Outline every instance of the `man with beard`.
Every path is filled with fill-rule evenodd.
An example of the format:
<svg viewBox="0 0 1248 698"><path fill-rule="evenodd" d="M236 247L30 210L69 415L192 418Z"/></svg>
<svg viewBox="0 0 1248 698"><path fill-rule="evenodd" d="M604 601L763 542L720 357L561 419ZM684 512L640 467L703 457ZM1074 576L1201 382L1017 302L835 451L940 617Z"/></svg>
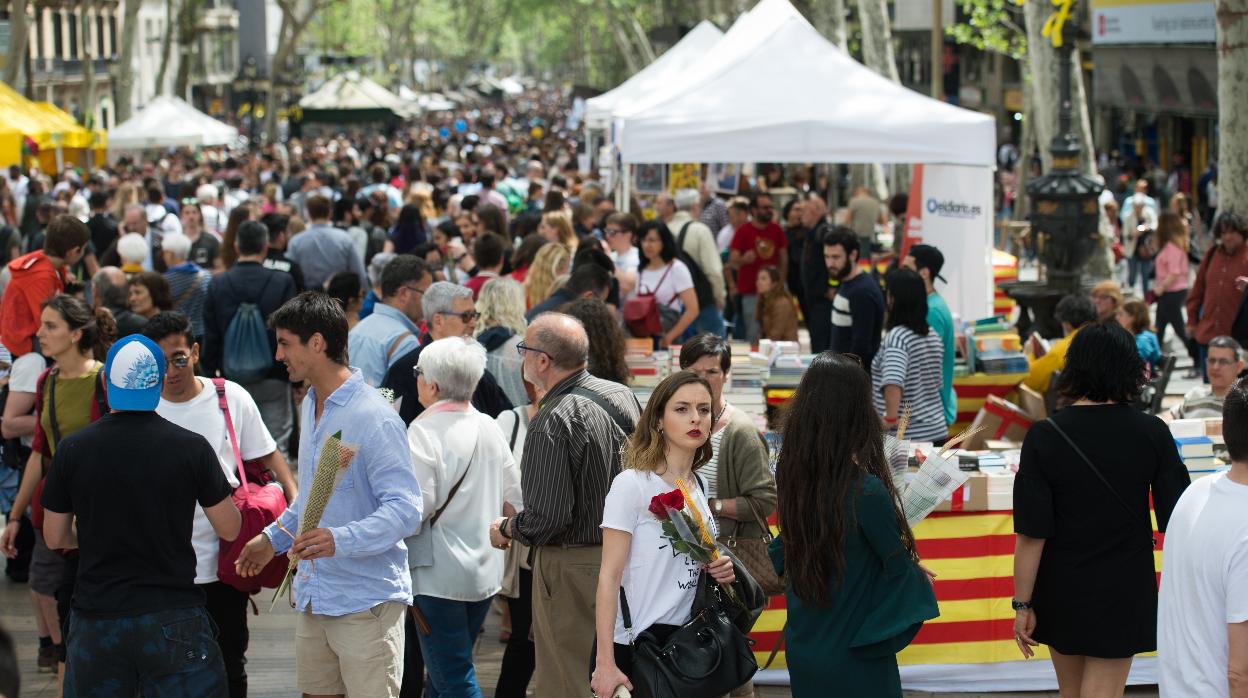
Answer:
<svg viewBox="0 0 1248 698"><path fill-rule="evenodd" d="M835 352L853 354L860 358L864 369L869 370L881 341L884 313L884 298L878 283L869 274L863 273L858 264L860 251L858 238L853 229L838 225L823 240L823 252L830 279L839 282L832 303L832 328L830 349Z"/></svg>
<svg viewBox="0 0 1248 698"><path fill-rule="evenodd" d="M756 317L757 293L756 281L759 270L765 267L775 267L779 270L781 286L787 284L787 239L782 229L774 220L774 207L770 196L765 193L755 193L750 200L752 219L736 229L730 249L729 266L737 271L736 285L741 299L742 316L739 321L744 323L747 328L745 339L752 344L758 341L759 327Z"/></svg>

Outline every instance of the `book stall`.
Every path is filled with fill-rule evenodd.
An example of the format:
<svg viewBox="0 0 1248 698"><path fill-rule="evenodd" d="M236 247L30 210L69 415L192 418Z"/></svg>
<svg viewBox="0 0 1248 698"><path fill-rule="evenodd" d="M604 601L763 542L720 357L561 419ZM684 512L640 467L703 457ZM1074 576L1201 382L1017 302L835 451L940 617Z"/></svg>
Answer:
<svg viewBox="0 0 1248 698"><path fill-rule="evenodd" d="M945 448L886 437L886 447L923 564L936 573L935 590L942 615L926 623L911 644L897 656L902 682L907 690L942 692L1056 690L1056 678L1045 647L1038 647L1035 659L1023 660L1013 638L1013 554L1015 543L1012 512L1013 487L1023 438L1032 424L1045 418L1043 400L1032 391L1022 391L1022 406L1009 400L1026 370L971 374L962 365L963 379L979 380L986 389L984 397L965 397L959 384L959 422ZM812 357L800 354L797 343L764 342L753 352L742 342L734 342L731 381L725 388L725 399L752 416L770 445L773 474L781 436L773 429L778 410L790 399ZM1226 468L1220 419L1174 421L1170 427L1193 480ZM781 639L786 619L785 596L774 596L751 632L760 669L755 683L785 685L789 682ZM967 326L959 348L968 348L973 365L995 369L1013 369L1017 335L984 320ZM643 343L630 344L629 364L635 370L635 389L643 404L653 387L677 366L678 346L667 352L652 351ZM1157 683L1156 654L1137 657L1128 680L1132 686ZM1154 565L1161 570L1165 536L1159 535ZM972 400L980 406L968 419L963 416ZM780 643L769 667L763 669Z"/></svg>

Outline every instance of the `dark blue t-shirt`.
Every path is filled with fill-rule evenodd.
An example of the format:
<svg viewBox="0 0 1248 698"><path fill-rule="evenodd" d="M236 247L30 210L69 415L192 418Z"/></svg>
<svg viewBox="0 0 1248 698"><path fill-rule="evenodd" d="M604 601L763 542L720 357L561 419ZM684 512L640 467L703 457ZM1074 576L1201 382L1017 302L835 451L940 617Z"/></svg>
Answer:
<svg viewBox="0 0 1248 698"><path fill-rule="evenodd" d="M864 369L869 371L881 341L884 315L884 297L879 285L870 274L861 273L853 279L841 283L832 305L832 321L831 350L838 353L851 353L861 358Z"/></svg>

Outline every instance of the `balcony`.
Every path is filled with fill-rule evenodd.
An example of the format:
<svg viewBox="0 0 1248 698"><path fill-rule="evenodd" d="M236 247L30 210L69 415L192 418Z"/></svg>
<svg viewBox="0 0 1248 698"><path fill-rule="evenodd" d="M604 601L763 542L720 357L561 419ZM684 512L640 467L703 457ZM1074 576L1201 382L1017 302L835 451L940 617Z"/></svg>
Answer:
<svg viewBox="0 0 1248 698"><path fill-rule="evenodd" d="M57 82L82 80L84 76L83 60L79 59L40 58L32 61L33 78L35 82ZM110 74L110 68L115 59L94 59L92 63L94 73L97 79L107 79Z"/></svg>

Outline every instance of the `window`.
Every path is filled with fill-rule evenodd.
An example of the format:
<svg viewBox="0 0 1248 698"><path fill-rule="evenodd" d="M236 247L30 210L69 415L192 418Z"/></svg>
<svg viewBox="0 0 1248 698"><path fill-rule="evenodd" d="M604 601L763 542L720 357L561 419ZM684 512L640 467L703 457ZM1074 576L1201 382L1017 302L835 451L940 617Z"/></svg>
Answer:
<svg viewBox="0 0 1248 698"><path fill-rule="evenodd" d="M95 18L96 48L95 53L96 57L102 59L107 58L105 51L105 25L104 18L102 13L97 13Z"/></svg>
<svg viewBox="0 0 1248 698"><path fill-rule="evenodd" d="M35 26L36 30L35 34L36 38L35 44L36 50L36 58L45 58L45 52L44 21L42 11L36 11Z"/></svg>
<svg viewBox="0 0 1248 698"><path fill-rule="evenodd" d="M79 39L79 19L76 13L71 10L68 14L68 23L69 45L68 56L70 60L80 58L80 53L81 45Z"/></svg>
<svg viewBox="0 0 1248 698"><path fill-rule="evenodd" d="M53 11L52 14L53 54L53 58L60 59L64 58L64 50L62 30L62 17L60 12Z"/></svg>
<svg viewBox="0 0 1248 698"><path fill-rule="evenodd" d="M108 20L108 27L109 45L112 53L114 54L118 53L117 42L117 22L115 14L110 14Z"/></svg>

